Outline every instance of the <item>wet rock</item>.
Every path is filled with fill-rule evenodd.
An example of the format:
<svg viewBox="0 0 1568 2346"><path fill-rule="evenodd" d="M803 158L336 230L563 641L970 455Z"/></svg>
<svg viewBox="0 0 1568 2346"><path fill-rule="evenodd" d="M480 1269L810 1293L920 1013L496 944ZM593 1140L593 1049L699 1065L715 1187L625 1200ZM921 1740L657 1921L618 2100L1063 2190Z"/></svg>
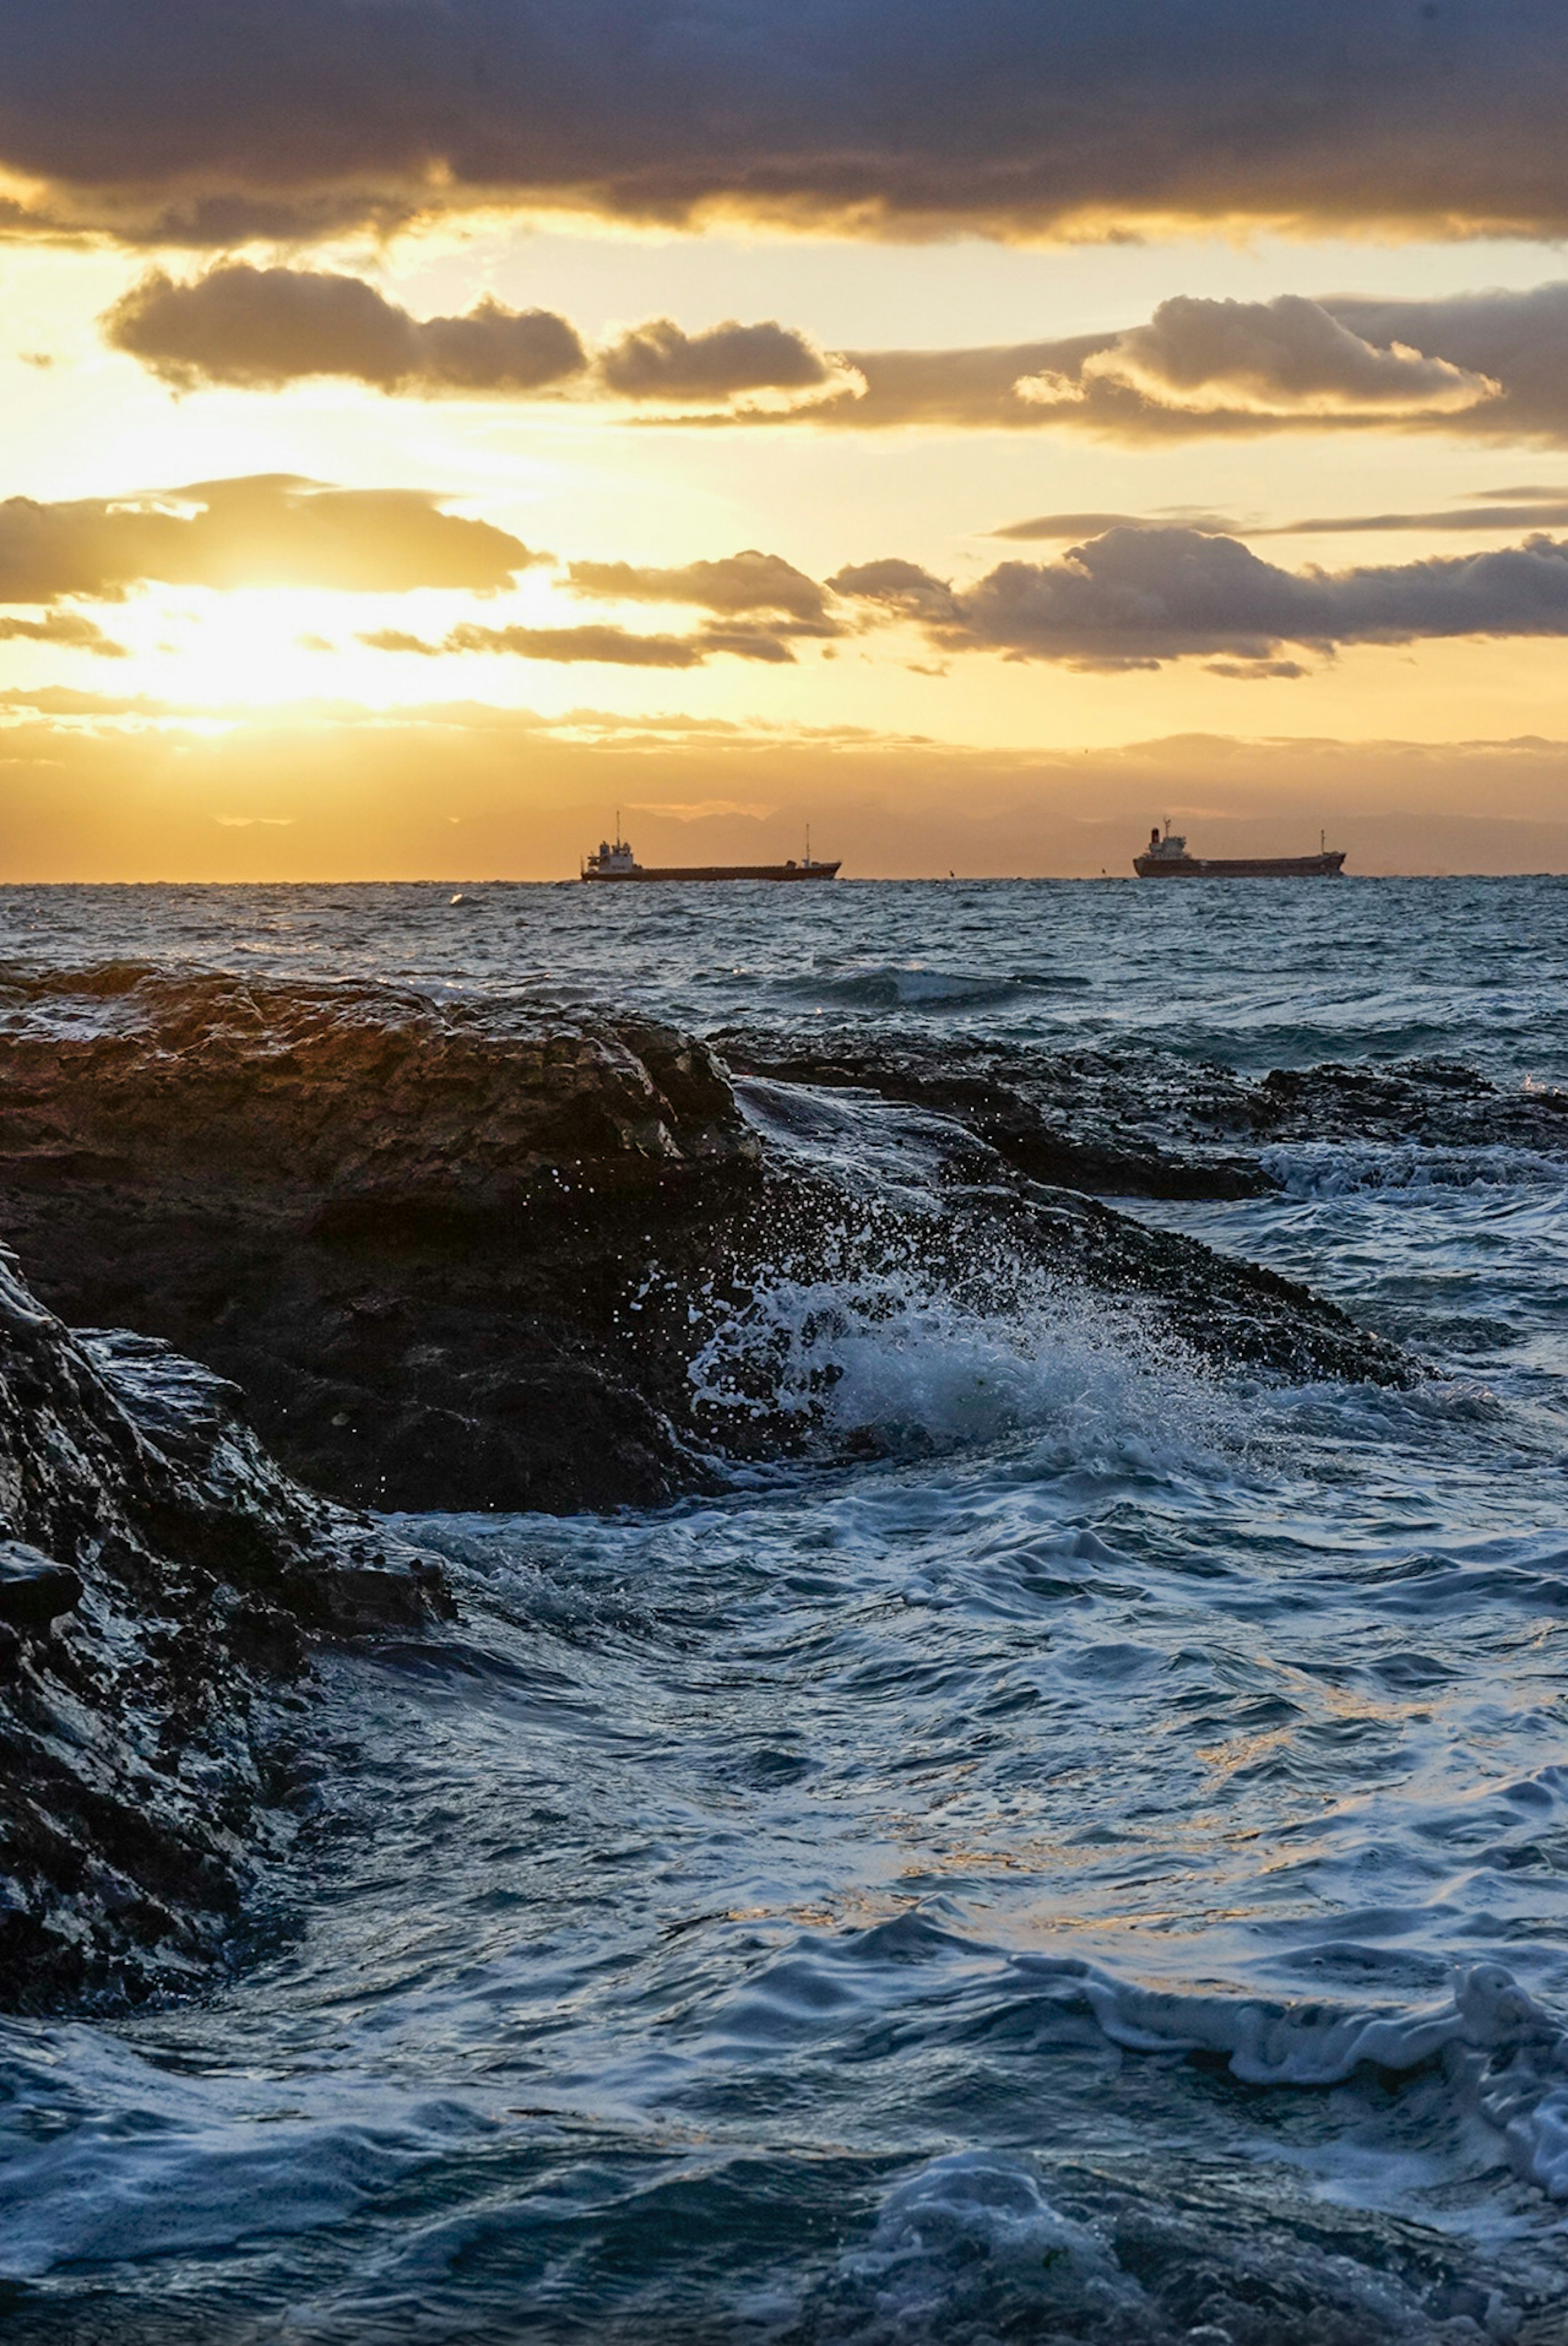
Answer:
<svg viewBox="0 0 1568 2346"><path fill-rule="evenodd" d="M1509 1148L1559 1159L1568 1153L1568 1092L1528 1086L1508 1089L1459 1063L1432 1059L1379 1066L1336 1063L1253 1076L1135 1043L1054 1052L981 1041L887 1037L824 1025L789 1037L756 1029L731 1029L712 1039L732 1072L822 1086L852 1086L952 1115L1028 1178L1107 1197L1227 1198L1267 1194L1282 1184L1268 1153L1283 1143L1358 1142L1460 1151Z"/></svg>
<svg viewBox="0 0 1568 2346"><path fill-rule="evenodd" d="M231 1410L231 1389L160 1344L117 1333L73 1333L36 1301L8 1257L0 1263L0 2008L40 2009L68 2000L106 2005L194 1983L231 1946L267 1863L286 1839L290 1731L288 1688L306 1664L310 1629L346 1633L425 1617L446 1604L436 1567L286 1478Z"/></svg>
<svg viewBox="0 0 1568 2346"><path fill-rule="evenodd" d="M1113 1198L1225 1198L1267 1194L1279 1185L1253 1156L1238 1154L1229 1141L1248 1127L1237 1120L1234 1096L1242 1089L1228 1070L1183 1062L1166 1053L1079 1050L1046 1053L1011 1045L891 1037L824 1025L805 1035L786 1036L749 1028L727 1030L713 1040L732 1072L827 1087L852 1087L950 1115L1020 1174L1048 1185Z"/></svg>
<svg viewBox="0 0 1568 2346"><path fill-rule="evenodd" d="M76 1608L85 1591L79 1575L68 1566L59 1565L22 1542L0 1541L0 1620L15 1628L45 1629L57 1617Z"/></svg>

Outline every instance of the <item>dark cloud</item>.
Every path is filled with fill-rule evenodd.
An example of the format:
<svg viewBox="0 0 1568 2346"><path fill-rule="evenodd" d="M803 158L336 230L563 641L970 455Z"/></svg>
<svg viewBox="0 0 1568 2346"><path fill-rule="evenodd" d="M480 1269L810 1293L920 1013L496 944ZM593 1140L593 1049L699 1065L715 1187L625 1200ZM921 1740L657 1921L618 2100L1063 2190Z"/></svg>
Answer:
<svg viewBox="0 0 1568 2346"><path fill-rule="evenodd" d="M916 620L942 650L979 649L1089 668L1137 668L1189 656L1228 657L1256 674L1287 645L1328 653L1346 644L1399 644L1431 638L1568 636L1568 543L1539 536L1514 548L1340 572L1290 572L1267 562L1236 541L1184 529L1119 530L1076 547L1054 564L1006 562L969 587L958 588L906 562L886 561L841 571L831 583L837 592L869 602L891 617Z"/></svg>
<svg viewBox="0 0 1568 2346"><path fill-rule="evenodd" d="M518 393L561 382L585 371L587 356L574 328L548 311L514 311L488 299L464 315L417 320L362 280L346 275L230 262L184 284L156 270L129 290L107 313L102 322L106 340L181 389L206 382L270 388L305 377L349 376L387 391L426 396L479 391Z"/></svg>
<svg viewBox="0 0 1568 2346"><path fill-rule="evenodd" d="M770 321L748 325L731 321L690 335L667 318L649 321L626 332L601 353L597 371L609 390L633 399L708 401L763 391L795 393L820 390L833 382L833 369L802 333Z"/></svg>
<svg viewBox="0 0 1568 2346"><path fill-rule="evenodd" d="M1559 234L1568 224L1568 168L1560 99L1568 80L1568 22L1558 0L1103 0L1094 8L986 0L408 0L371 8L359 0L59 0L11 13L0 105L0 163L12 172L11 228L77 224L224 248L249 237L315 237L479 203L568 202L622 217L680 223L699 216L817 217L868 230L924 232L960 222L992 230L1238 219Z"/></svg>
<svg viewBox="0 0 1568 2346"><path fill-rule="evenodd" d="M0 642L18 640L50 644L86 651L97 657L117 658L128 657L127 648L108 636L93 621L74 613L53 611L42 619L25 619L14 617L0 617Z"/></svg>
<svg viewBox="0 0 1568 2346"><path fill-rule="evenodd" d="M491 524L444 513L438 498L421 491L337 490L287 475L256 475L119 499L44 504L18 496L0 503L0 604L46 604L66 596L115 598L144 580L218 587L291 585L385 593L443 586L486 593L508 586L517 572L546 559Z"/></svg>
<svg viewBox="0 0 1568 2346"><path fill-rule="evenodd" d="M623 562L576 561L568 566L567 579L574 591L605 599L692 605L719 615L779 613L803 623L820 623L836 632L827 616L827 597L822 586L778 556L749 549L719 560L701 560L677 567L636 566Z"/></svg>
<svg viewBox="0 0 1568 2346"><path fill-rule="evenodd" d="M419 320L360 278L318 270L224 261L188 282L154 270L119 299L100 321L105 340L181 390L206 383L263 389L312 377L344 376L404 396L524 395L563 388L637 401L711 404L771 393L773 408L808 395L856 389L853 377L824 357L804 334L771 321L748 325L732 321L692 334L665 318L629 330L600 352L590 376L588 352L574 326L555 311L514 311L487 299L464 315Z"/></svg>

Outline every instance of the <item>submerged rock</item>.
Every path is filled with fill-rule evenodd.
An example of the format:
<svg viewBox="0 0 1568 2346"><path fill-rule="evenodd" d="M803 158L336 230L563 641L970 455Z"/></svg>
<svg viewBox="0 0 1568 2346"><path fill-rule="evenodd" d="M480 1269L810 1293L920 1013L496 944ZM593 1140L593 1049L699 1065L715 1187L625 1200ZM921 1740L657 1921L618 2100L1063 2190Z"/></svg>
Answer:
<svg viewBox="0 0 1568 2346"><path fill-rule="evenodd" d="M1568 1092L1542 1087L1504 1088L1472 1068L1440 1058L1376 1066L1334 1063L1249 1077L1227 1067L1130 1043L1046 1051L1013 1044L889 1036L824 1024L801 1035L738 1027L713 1038L733 1072L825 1087L850 1087L950 1114L1025 1177L1106 1197L1215 1199L1266 1195L1282 1186L1268 1152L1287 1143L1361 1143L1457 1151L1505 1148L1557 1159L1568 1154Z"/></svg>
<svg viewBox="0 0 1568 2346"><path fill-rule="evenodd" d="M411 1626L445 1605L439 1571L288 1480L233 1413L234 1389L154 1341L119 1334L73 1333L36 1300L9 1257L0 1257L0 2007L31 2009L70 1999L108 2003L190 1983L218 1957L239 1927L266 1853L280 1841L289 1772L287 1688L306 1666L307 1633Z"/></svg>

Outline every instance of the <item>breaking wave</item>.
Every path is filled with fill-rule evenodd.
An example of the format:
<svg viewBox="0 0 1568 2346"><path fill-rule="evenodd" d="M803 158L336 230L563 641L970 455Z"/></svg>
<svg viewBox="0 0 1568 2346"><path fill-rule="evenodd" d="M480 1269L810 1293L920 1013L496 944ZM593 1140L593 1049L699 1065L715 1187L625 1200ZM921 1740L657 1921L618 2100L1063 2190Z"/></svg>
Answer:
<svg viewBox="0 0 1568 2346"><path fill-rule="evenodd" d="M838 1007L936 1012L1000 1006L1037 994L1082 992L1093 984L1086 976L1068 972L1030 971L1005 973L971 973L911 964L878 964L837 973L817 972L787 981L780 991L797 999Z"/></svg>
<svg viewBox="0 0 1568 2346"><path fill-rule="evenodd" d="M780 1274L719 1318L693 1356L688 1372L697 1401L717 1430L732 1419L783 1413L820 1455L855 1452L912 1455L1033 1435L1037 1464L1148 1473L1220 1467L1247 1439L1242 1404L1186 1345L1130 1306L1115 1308L1072 1285L1003 1260L996 1308L987 1311L921 1280L907 1267L827 1280Z"/></svg>

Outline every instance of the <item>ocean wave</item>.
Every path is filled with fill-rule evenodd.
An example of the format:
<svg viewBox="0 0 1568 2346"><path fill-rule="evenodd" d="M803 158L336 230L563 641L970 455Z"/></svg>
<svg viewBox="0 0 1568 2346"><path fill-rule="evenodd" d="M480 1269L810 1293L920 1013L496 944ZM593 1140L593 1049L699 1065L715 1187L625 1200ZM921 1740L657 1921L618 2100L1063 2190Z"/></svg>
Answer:
<svg viewBox="0 0 1568 2346"><path fill-rule="evenodd" d="M1191 1469L1223 1472L1247 1438L1242 1407L1189 1349L1131 1306L1115 1307L1021 1264L997 1264L998 1308L988 1311L923 1281L911 1265L831 1280L779 1274L717 1320L687 1370L697 1405L718 1428L728 1417L782 1413L794 1420L821 1454L918 1454L1033 1434L1041 1470L1089 1467L1157 1475Z"/></svg>
<svg viewBox="0 0 1568 2346"><path fill-rule="evenodd" d="M830 2277L811 2292L787 2337L832 2346L989 2346L1001 2338L1033 2339L1052 2346L1498 2346L1521 2335L1521 2298L1500 2275L1478 2281L1386 2224L1285 2199L1269 2221L1237 2208L1226 2173L1195 2161L1181 2184L1142 2169L1095 2177L1092 2205L1082 2174L1025 2151L962 2149L931 2160L888 2191L868 2242L843 2254Z"/></svg>
<svg viewBox="0 0 1568 2346"><path fill-rule="evenodd" d="M0 2281L26 2281L67 2266L222 2251L246 2239L280 2238L341 2224L372 2197L473 2134L483 2121L455 2101L341 2086L332 2121L301 2106L298 2084L257 2075L239 2107L220 2080L181 2075L86 2026L0 2022L0 2147L5 2174L5 2222L0 2229Z"/></svg>
<svg viewBox="0 0 1568 2346"><path fill-rule="evenodd" d="M1045 971L971 972L929 968L920 964L880 964L834 974L812 973L783 981L779 991L797 999L838 1006L876 1009L959 1010L1001 1005L1033 994L1087 990L1094 981L1080 974Z"/></svg>
<svg viewBox="0 0 1568 2346"><path fill-rule="evenodd" d="M1258 1163L1290 1199L1329 1199L1365 1193L1561 1188L1568 1179L1568 1163L1532 1150L1506 1148L1451 1148L1419 1144L1281 1143L1260 1150Z"/></svg>

